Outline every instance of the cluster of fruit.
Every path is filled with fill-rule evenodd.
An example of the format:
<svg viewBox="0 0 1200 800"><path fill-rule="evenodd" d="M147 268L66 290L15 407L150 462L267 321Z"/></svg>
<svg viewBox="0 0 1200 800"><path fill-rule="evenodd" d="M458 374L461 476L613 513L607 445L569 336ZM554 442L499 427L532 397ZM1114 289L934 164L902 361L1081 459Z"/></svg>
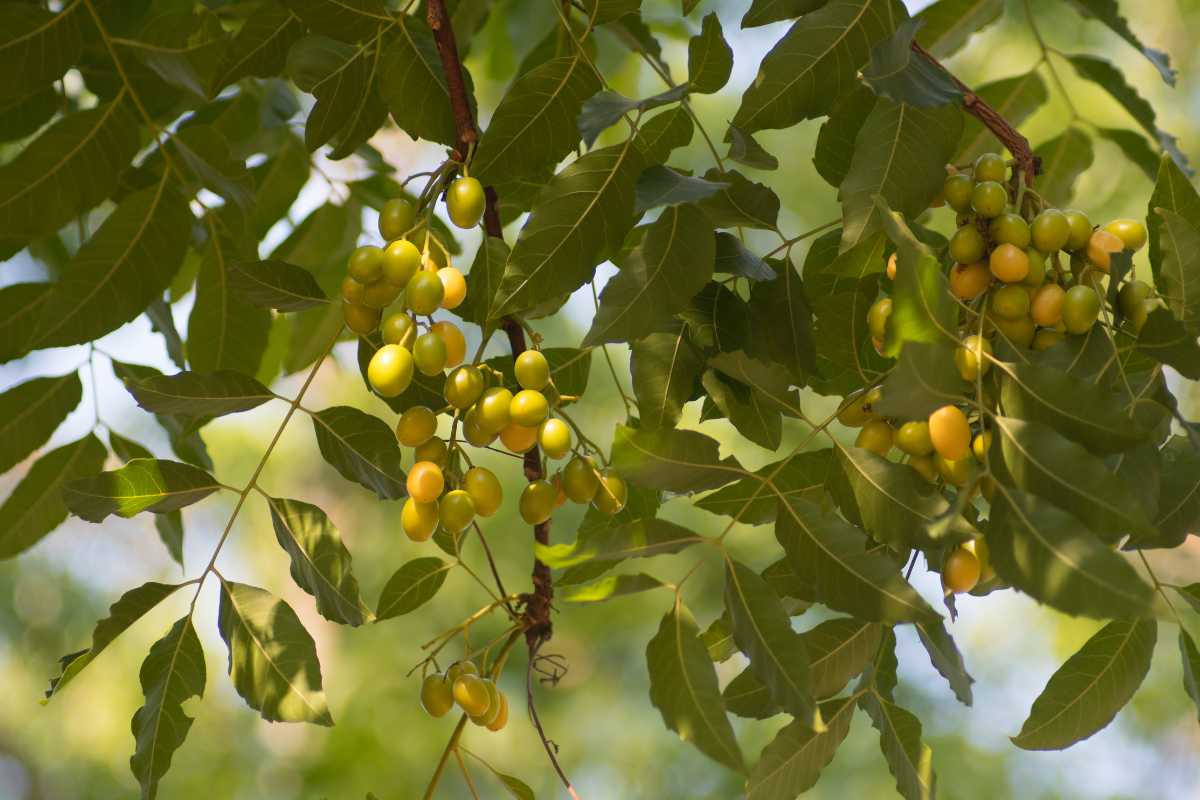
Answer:
<svg viewBox="0 0 1200 800"><path fill-rule="evenodd" d="M428 674L423 680L420 695L422 706L433 717L443 717L457 704L474 724L495 732L504 728L508 720L509 706L507 698L491 678L480 676L474 663L470 661L460 661L451 665L445 673Z"/></svg>
<svg viewBox="0 0 1200 800"><path fill-rule="evenodd" d="M1068 335L1086 334L1097 324L1104 306L1114 253L1135 252L1147 243L1146 227L1136 220L1118 219L1096 229L1083 211L1047 208L1035 192L1008 178L1009 165L997 154L983 154L969 172L952 170L944 184L943 199L957 214L958 228L949 240L949 291L960 303L960 341L953 356L960 376L975 386L992 365L992 341L998 331L1013 348L1043 351L1057 344ZM977 487L989 501L995 484L987 477L977 481L979 463L985 463L992 435L971 404L942 406L925 419L894 425L871 410L883 394L876 386L848 398L837 418L844 424L861 428L855 445L885 457L894 446L906 456L906 463L932 483L940 482L971 491ZM942 581L948 591L964 592L993 577L984 540L979 539L951 550L943 564ZM1122 275L1117 308L1109 324L1116 325L1121 317L1134 334L1141 329L1156 302L1149 284ZM883 349L894 301L882 296L868 309L867 326L876 348ZM888 278L895 280L897 265L894 253L885 267ZM1070 269L1062 267L1065 254Z"/></svg>

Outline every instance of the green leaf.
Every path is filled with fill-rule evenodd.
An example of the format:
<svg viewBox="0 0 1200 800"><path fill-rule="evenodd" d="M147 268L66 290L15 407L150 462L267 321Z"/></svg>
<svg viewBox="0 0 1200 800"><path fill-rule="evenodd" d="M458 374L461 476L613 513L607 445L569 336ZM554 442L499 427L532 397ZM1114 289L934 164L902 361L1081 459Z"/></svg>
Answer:
<svg viewBox="0 0 1200 800"><path fill-rule="evenodd" d="M858 701L880 734L880 747L896 782L897 791L907 800L932 800L936 795L936 775L933 770L932 751L922 740L922 725L914 714L875 692L870 692Z"/></svg>
<svg viewBox="0 0 1200 800"><path fill-rule="evenodd" d="M401 465L401 454L395 437L389 425L376 417L349 406L334 406L312 414L314 430L319 448L324 459L344 477L374 492L382 500L392 500L407 496L406 477Z"/></svg>
<svg viewBox="0 0 1200 800"><path fill-rule="evenodd" d="M1149 201L1146 221L1149 235L1149 249L1150 263L1157 282L1163 259L1163 229L1166 220L1155 210L1162 208L1177 215L1193 227L1200 227L1200 196L1188 177L1170 157L1164 155L1160 160L1155 186Z"/></svg>
<svg viewBox="0 0 1200 800"><path fill-rule="evenodd" d="M1182 543L1189 534L1197 530L1200 525L1200 454L1185 437L1174 436L1161 449L1162 463L1162 476L1157 504L1158 510L1154 525L1158 531L1160 540L1172 546Z"/></svg>
<svg viewBox="0 0 1200 800"><path fill-rule="evenodd" d="M620 561L630 558L638 558L678 552L704 539L686 528L666 520L650 517L587 532L581 531L576 542L552 545L535 544L535 555L540 562L554 569L566 568L590 561Z"/></svg>
<svg viewBox="0 0 1200 800"><path fill-rule="evenodd" d="M155 298L145 310L145 315L151 323L151 330L160 334L170 359L179 369L186 369L186 356L184 352L184 343L175 325L172 309L165 297Z"/></svg>
<svg viewBox="0 0 1200 800"><path fill-rule="evenodd" d="M0 143L21 140L36 133L44 124L51 120L60 107L59 96L52 86L26 85L15 97L0 97Z"/></svg>
<svg viewBox="0 0 1200 800"><path fill-rule="evenodd" d="M486 237L478 249L466 278L467 284L467 292L465 300L453 311L460 317L481 327L486 327L488 323L488 313L500 285L509 256L509 248L501 237Z"/></svg>
<svg viewBox="0 0 1200 800"><path fill-rule="evenodd" d="M394 20L386 11L383 0L283 0L283 4L297 14L311 30L349 42L361 41L375 34L380 25L390 23Z"/></svg>
<svg viewBox="0 0 1200 800"><path fill-rule="evenodd" d="M651 165L644 170L638 179L635 190L635 214L641 214L648 210L661 206L671 206L705 200L725 188L729 185L683 175L673 169L659 165Z"/></svg>
<svg viewBox="0 0 1200 800"><path fill-rule="evenodd" d="M61 658L62 670L60 677L50 679L50 688L46 693L47 700L60 692L115 639L165 599L186 584L166 584L154 582L149 582L127 591L110 606L109 615L97 622L93 631L91 648Z"/></svg>
<svg viewBox="0 0 1200 800"><path fill-rule="evenodd" d="M47 441L53 433L79 403L82 395L82 385L76 372L71 372L61 376L37 378L18 384L0 395L0 473L6 472Z"/></svg>
<svg viewBox="0 0 1200 800"><path fill-rule="evenodd" d="M704 94L711 94L717 92L725 86L729 79L733 64L733 52L725 40L719 18L715 13L710 13L703 18L701 33L688 41L688 82L692 91Z"/></svg>
<svg viewBox="0 0 1200 800"><path fill-rule="evenodd" d="M750 135L735 126L730 125L727 130L726 138L730 145L726 158L752 168L769 171L777 169L779 165L778 159L764 148Z"/></svg>
<svg viewBox="0 0 1200 800"><path fill-rule="evenodd" d="M1035 156L1041 159L1042 171L1038 181L1038 192L1051 203L1062 206L1068 205L1073 197L1076 179L1093 164L1093 151L1091 139L1081 128L1070 127L1060 135L1037 146L1034 152Z"/></svg>
<svg viewBox="0 0 1200 800"><path fill-rule="evenodd" d="M1036 69L1024 74L986 84L976 89L976 94L1014 126L1019 126L1047 101L1048 93L1044 82ZM1000 152L1003 147L992 132L974 117L968 115L964 123L963 133L953 163L970 163L981 154L987 152ZM931 8L935 8L945 4L944 0Z"/></svg>
<svg viewBox="0 0 1200 800"><path fill-rule="evenodd" d="M1100 136L1118 147L1127 158L1143 170L1149 180L1154 181L1157 175L1161 158L1157 148L1152 146L1142 134L1122 128L1112 128L1098 127L1094 130Z"/></svg>
<svg viewBox="0 0 1200 800"><path fill-rule="evenodd" d="M757 525L775 521L780 499L793 497L817 504L824 495L824 488L832 463L832 449L798 453L781 461L768 464L749 476L695 501L695 506L714 513L729 516L744 524Z"/></svg>
<svg viewBox="0 0 1200 800"><path fill-rule="evenodd" d="M773 190L763 184L751 181L736 170L720 171L714 167L704 174L704 180L714 183L727 183L728 187L697 203L716 227L746 227L772 230L776 228L781 201Z"/></svg>
<svg viewBox="0 0 1200 800"><path fill-rule="evenodd" d="M64 116L47 129L14 159L0 168L0 257L8 257L34 239L53 233L74 217L98 205L115 189L120 170L128 164L138 150L138 131L136 121L126 104L119 100Z"/></svg>
<svg viewBox="0 0 1200 800"><path fill-rule="evenodd" d="M831 109L827 120L821 125L813 155L813 162L819 174L834 187L840 186L849 171L855 151L856 141L865 121L876 104L877 96L866 85L858 85L839 99Z"/></svg>
<svg viewBox="0 0 1200 800"><path fill-rule="evenodd" d="M909 19L901 23L890 37L876 44L871 53L870 61L862 71L862 79L877 95L914 108L929 108L948 104L961 98L962 91L946 71L912 49L913 38L923 23L920 19Z"/></svg>
<svg viewBox="0 0 1200 800"><path fill-rule="evenodd" d="M1158 308L1151 312L1137 338L1137 352L1173 368L1186 378L1194 380L1200 379L1200 347L1196 343L1196 335L1187 331L1171 312L1164 308Z"/></svg>
<svg viewBox="0 0 1200 800"><path fill-rule="evenodd" d="M745 277L752 281L773 281L778 277L774 269L762 258L753 253L735 235L719 230L716 234L716 251L714 272ZM799 321L811 323L811 313L805 304L806 319ZM791 269L791 265L783 262L775 262L782 265L783 270ZM801 286L798 276L789 286ZM779 287L773 287L772 295L779 292ZM785 295L794 294L786 291ZM752 303L754 298L752 286ZM764 296L761 292L759 298Z"/></svg>
<svg viewBox="0 0 1200 800"><path fill-rule="evenodd" d="M274 394L255 379L238 372L225 370L214 372L181 372L174 375L151 375L140 381L129 381L126 386L142 408L153 413L191 417L214 417L253 409L274 398Z"/></svg>
<svg viewBox="0 0 1200 800"><path fill-rule="evenodd" d="M898 566L886 553L865 551L866 534L833 515L804 500L781 497L780 510L775 527L776 537L786 552L788 561L799 577L815 587L817 600L832 608L868 621L892 622L937 621L940 617L900 574Z"/></svg>
<svg viewBox="0 0 1200 800"><path fill-rule="evenodd" d="M635 137L635 144L642 153L646 163L664 163L674 150L687 145L694 135L694 126L685 109L679 106L674 106L641 123Z"/></svg>
<svg viewBox="0 0 1200 800"><path fill-rule="evenodd" d="M472 174L487 185L536 174L547 168L552 168L577 145L580 136L575 123L585 100L601 89L598 78L586 61L575 55L550 60L517 78L504 96L480 140L471 163Z"/></svg>
<svg viewBox="0 0 1200 800"><path fill-rule="evenodd" d="M582 0L583 10L592 24L597 25L616 21L627 15L639 13L642 0Z"/></svg>
<svg viewBox="0 0 1200 800"><path fill-rule="evenodd" d="M207 98L212 74L228 39L219 18L207 8L195 9L181 6L153 16L141 27L135 38L121 38L119 46L131 53L143 64L169 86L181 88L197 98ZM134 90L138 79L134 79Z"/></svg>
<svg viewBox="0 0 1200 800"><path fill-rule="evenodd" d="M554 386L560 394L578 396L586 391L590 372L592 351L588 349L564 348L546 348L541 350L550 367L550 375ZM503 374L505 386L516 392L519 386L514 375L514 360L512 356L498 356L487 360L486 365ZM441 397L440 388L437 397ZM435 403L426 403L432 407Z"/></svg>
<svg viewBox="0 0 1200 800"><path fill-rule="evenodd" d="M343 157L374 133L387 115L375 87L376 76L380 74L382 45L380 37L356 46L322 36L308 36L291 47L288 55L287 72L299 88L314 95L316 102L305 123L305 143L310 151L338 137L335 155Z"/></svg>
<svg viewBox="0 0 1200 800"><path fill-rule="evenodd" d="M759 575L734 560L727 565L725 587L725 607L729 612L735 641L749 659L752 672L768 689L772 702L813 730L824 730L824 725L814 702L810 684L808 655L802 637L792 629L789 617L768 585Z"/></svg>
<svg viewBox="0 0 1200 800"><path fill-rule="evenodd" d="M828 114L837 99L854 87L857 69L867 62L872 47L890 35L906 14L902 6L890 0L833 0L825 6L801 17L777 43L762 61L756 79L744 94L732 124L751 134L764 129L788 128L798 122Z"/></svg>
<svg viewBox="0 0 1200 800"><path fill-rule="evenodd" d="M838 446L837 459L852 491L865 529L876 541L889 545L898 550L905 548L933 548L965 541L971 537L972 530L967 521L958 517L944 531L933 527L936 521L950 511L950 503L939 492L929 492L927 482L914 469L890 461L862 448Z"/></svg>
<svg viewBox="0 0 1200 800"><path fill-rule="evenodd" d="M814 697L820 699L833 697L844 689L851 679L860 674L876 655L881 639L882 627L876 623L847 618L837 618L823 622L802 635L810 658L810 674ZM827 719L826 724L833 724Z"/></svg>
<svg viewBox="0 0 1200 800"><path fill-rule="evenodd" d="M879 97L855 139L855 151L845 178L838 189L843 206L843 251L881 228L886 210L875 202L876 196L882 197L889 208L913 220L922 212L941 189L944 181L944 166L952 156L962 130L962 114L956 106L920 108Z"/></svg>
<svg viewBox="0 0 1200 800"><path fill-rule="evenodd" d="M753 389L757 397L756 404L785 415L795 417L802 416L799 394L792 387L794 383L787 374L783 374L772 364L750 357L743 350L718 353L709 360L709 364L718 371Z"/></svg>
<svg viewBox="0 0 1200 800"><path fill-rule="evenodd" d="M1174 86L1176 73L1170 66L1168 54L1145 46L1130 29L1128 23L1120 14L1116 0L1068 0L1084 16L1098 20L1140 52L1153 64L1168 85Z"/></svg>
<svg viewBox="0 0 1200 800"><path fill-rule="evenodd" d="M269 77L278 75L285 69L288 49L303 37L305 28L303 22L290 11L272 0L255 8L236 35L230 39L215 70L209 93L214 96L223 88L246 77Z"/></svg>
<svg viewBox="0 0 1200 800"><path fill-rule="evenodd" d="M261 588L222 580L218 620L218 629L229 650L229 673L239 695L267 721L308 722L332 727L333 721L328 709L314 642L291 607Z"/></svg>
<svg viewBox="0 0 1200 800"><path fill-rule="evenodd" d="M1149 613L1152 592L1126 560L1114 552L1072 516L1037 497L997 483L987 533L987 541L996 571L1004 581L1038 601L1069 614L1101 618L1142 616Z"/></svg>
<svg viewBox="0 0 1200 800"><path fill-rule="evenodd" d="M319 507L301 501L269 498L268 503L277 540L291 558L291 575L296 584L315 598L318 612L331 621L354 626L362 624L370 615L360 599L358 582L352 571L351 558L337 529Z"/></svg>
<svg viewBox="0 0 1200 800"><path fill-rule="evenodd" d="M262 308L273 309L285 312L300 311L326 304L329 300L311 273L304 268L278 260L266 260L254 262L235 262L229 265L225 275L229 292L233 292L240 301Z"/></svg>
<svg viewBox="0 0 1200 800"><path fill-rule="evenodd" d="M420 607L433 598L444 582L447 574L455 565L434 557L426 557L412 560L404 564L386 583L377 605L376 618L377 622L407 614Z"/></svg>
<svg viewBox="0 0 1200 800"><path fill-rule="evenodd" d="M749 305L740 296L721 284L712 282L694 297L689 307L678 316L688 327L689 338L701 348L710 348L719 351L746 348L750 335Z"/></svg>
<svg viewBox="0 0 1200 800"><path fill-rule="evenodd" d="M906 420L924 420L934 411L947 404L960 402L968 387L955 366L952 348L942 343L908 342L901 349L896 368L890 372L883 385L883 398L873 406L883 415Z"/></svg>
<svg viewBox="0 0 1200 800"><path fill-rule="evenodd" d="M1047 425L1063 435L1082 444L1094 453L1105 454L1126 450L1139 442L1143 435L1130 421L1117 397L1092 382L1073 377L1060 370L1031 364L1020 364L995 361L994 366L1003 376L1001 383L1001 404L1010 416Z"/></svg>
<svg viewBox="0 0 1200 800"><path fill-rule="evenodd" d="M31 349L78 344L96 339L138 316L154 298L161 297L181 263L192 222L191 214L182 198L163 181L127 197L78 251L42 306L26 346Z"/></svg>
<svg viewBox="0 0 1200 800"><path fill-rule="evenodd" d="M285 216L294 203L309 177L309 157L305 145L297 136L289 133L275 150L271 159L250 170L256 181L254 205L250 212L250 230L257 239L263 239L275 223Z"/></svg>
<svg viewBox="0 0 1200 800"><path fill-rule="evenodd" d="M827 0L752 0L750 8L742 18L740 25L743 29L757 27L784 20L795 19L826 4Z"/></svg>
<svg viewBox="0 0 1200 800"><path fill-rule="evenodd" d="M646 487L679 493L692 493L717 488L748 474L733 456L719 458L719 442L694 431L662 429L656 431L636 430L622 425L617 427L612 448L611 467L632 482Z"/></svg>
<svg viewBox="0 0 1200 800"><path fill-rule="evenodd" d="M971 685L975 681L967 672L961 655L953 639L943 623L934 624L918 621L915 625L921 643L927 652L934 667L948 682L957 699L966 706L972 705L972 692Z"/></svg>
<svg viewBox="0 0 1200 800"><path fill-rule="evenodd" d="M679 101L686 96L690 88L686 83L669 89L657 95L641 99L631 99L612 91L601 91L594 94L583 103L576 119L577 129L585 145L590 148L603 132L634 111L643 112Z"/></svg>
<svg viewBox="0 0 1200 800"><path fill-rule="evenodd" d="M58 14L29 3L10 2L0 6L0 72L29 85L47 84L59 78L81 58L83 49L85 32L91 32L87 8L80 3L67 3ZM5 85L5 90L16 88Z"/></svg>
<svg viewBox="0 0 1200 800"><path fill-rule="evenodd" d="M524 311L559 295L572 291L590 280L597 263L618 251L634 220L632 212L636 177L641 172L641 156L630 140L620 145L588 153L557 174L542 192L512 251L489 316L493 318Z"/></svg>
<svg viewBox="0 0 1200 800"><path fill-rule="evenodd" d="M701 356L685 336L685 329L681 327L677 333L653 333L630 344L630 366L632 387L638 406L641 425L647 429L675 426L686 403L691 397L697 380L703 370Z"/></svg>
<svg viewBox="0 0 1200 800"><path fill-rule="evenodd" d="M820 704L820 713L826 724L825 730L817 734L798 720L792 722L778 732L775 737L764 749L750 776L747 791L749 800L776 800L796 797L816 784L823 768L831 762L838 748L849 732L855 706L854 698L840 698Z"/></svg>
<svg viewBox="0 0 1200 800"><path fill-rule="evenodd" d="M715 370L707 370L702 377L702 386L707 397L701 420L724 416L743 437L768 450L775 451L781 445L782 431L782 415L762 393Z"/></svg>
<svg viewBox="0 0 1200 800"><path fill-rule="evenodd" d="M1004 5L1003 0L941 0L924 8L915 19L923 23L916 36L917 41L936 57L945 58L958 52L972 36L999 19Z"/></svg>
<svg viewBox="0 0 1200 800"><path fill-rule="evenodd" d="M1091 736L1107 726L1133 695L1149 670L1157 637L1157 623L1153 620L1129 620L1117 619L1105 625L1053 675L1033 705L1020 733L1011 739L1014 744L1026 750L1060 750Z"/></svg>
<svg viewBox="0 0 1200 800"><path fill-rule="evenodd" d="M649 228L642 242L626 257L622 258L620 272L606 284L591 328L583 341L584 348L606 342L637 340L651 333L664 318L686 308L691 298L705 286L711 278L715 254L715 241L711 227L702 212L692 205L669 206Z"/></svg>
<svg viewBox="0 0 1200 800"><path fill-rule="evenodd" d="M749 355L760 361L768 360L784 368L795 383L800 384L809 376L817 372L818 367L811 308L804 283L790 262L773 262L778 274L777 280L753 284L751 290L749 308L753 334L747 343Z"/></svg>
<svg viewBox="0 0 1200 800"><path fill-rule="evenodd" d="M577 603L590 603L603 602L617 597L663 587L667 585L658 579L644 573L607 576L597 581L581 585L568 587L555 593L562 602Z"/></svg>
<svg viewBox="0 0 1200 800"><path fill-rule="evenodd" d="M1183 681L1185 690L1196 706L1200 718L1200 651L1191 635L1181 627L1179 637L1179 644L1182 660Z"/></svg>
<svg viewBox="0 0 1200 800"><path fill-rule="evenodd" d="M899 215L888 210L882 199L877 197L882 222L898 249L897 276L894 283L893 310L888 319L888 332L883 351L886 356L898 356L909 343L947 344L958 340L957 333L958 305L949 291L947 279L941 268L940 262L915 240Z"/></svg>
<svg viewBox="0 0 1200 800"><path fill-rule="evenodd" d="M1154 210L1163 221L1157 226L1159 259L1154 272L1156 288L1175 317L1194 338L1200 331L1200 253L1195 249L1200 247L1200 228L1190 222L1181 215L1167 209L1159 208Z"/></svg>
<svg viewBox="0 0 1200 800"><path fill-rule="evenodd" d="M1002 455L1004 468L1014 485L1023 491L1037 495L1071 514L1102 540L1112 544L1128 533L1146 535L1152 528L1150 515L1129 488L1106 464L1083 447L1058 434L1052 427L1039 423L995 414L991 420Z"/></svg>
<svg viewBox="0 0 1200 800"><path fill-rule="evenodd" d="M690 611L677 601L675 606L665 615L656 634L645 649L650 680L650 701L661 713L667 726L710 758L732 769L744 772L746 765L721 701L716 672L699 637L699 630Z"/></svg>
<svg viewBox="0 0 1200 800"><path fill-rule="evenodd" d="M87 521L97 523L102 521L111 514L129 518L143 511L161 513L178 509L202 500L222 487L210 474L192 465L174 461L153 459L135 459L119 469L73 480L63 486L63 499L70 512Z"/></svg>
<svg viewBox="0 0 1200 800"><path fill-rule="evenodd" d="M183 743L193 721L183 710L183 703L193 697L203 697L206 680L206 670L203 650L189 614L178 620L164 637L155 642L140 669L140 681L146 702L132 717L131 728L137 744L130 760L131 769L141 785L143 800L153 800L157 795L159 782L169 768L173 754Z"/></svg>
<svg viewBox="0 0 1200 800"><path fill-rule="evenodd" d="M167 433L172 449L178 457L196 466L211 470L213 466L205 445L196 428L180 419L172 416L155 415L156 421ZM131 383L140 382L161 375L159 371L151 367L112 360L111 364L114 375L128 388Z"/></svg>

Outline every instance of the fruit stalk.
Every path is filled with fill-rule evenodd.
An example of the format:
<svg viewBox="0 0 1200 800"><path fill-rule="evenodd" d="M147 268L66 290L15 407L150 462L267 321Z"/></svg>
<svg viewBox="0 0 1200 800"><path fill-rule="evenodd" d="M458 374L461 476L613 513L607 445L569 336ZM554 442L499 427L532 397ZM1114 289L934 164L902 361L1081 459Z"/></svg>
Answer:
<svg viewBox="0 0 1200 800"><path fill-rule="evenodd" d="M911 44L912 50L943 71L963 93L962 103L967 112L979 119L1006 147L1020 166L1025 179L1024 186L1030 186L1040 171L1040 160L1034 154L1027 138L1014 128L997 110L976 94L915 40Z"/></svg>

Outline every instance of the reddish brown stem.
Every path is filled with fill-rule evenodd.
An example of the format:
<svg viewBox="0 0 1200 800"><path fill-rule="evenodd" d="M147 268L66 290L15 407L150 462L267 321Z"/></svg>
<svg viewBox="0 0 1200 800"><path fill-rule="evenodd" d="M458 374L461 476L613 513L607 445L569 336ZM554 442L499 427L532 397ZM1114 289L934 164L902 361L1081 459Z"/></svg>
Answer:
<svg viewBox="0 0 1200 800"><path fill-rule="evenodd" d="M911 45L912 50L946 73L963 94L962 103L967 112L979 119L1006 147L1020 166L1027 186L1031 186L1040 169L1040 159L1034 154L1027 138L1013 127L999 112L975 93L918 43L914 40Z"/></svg>

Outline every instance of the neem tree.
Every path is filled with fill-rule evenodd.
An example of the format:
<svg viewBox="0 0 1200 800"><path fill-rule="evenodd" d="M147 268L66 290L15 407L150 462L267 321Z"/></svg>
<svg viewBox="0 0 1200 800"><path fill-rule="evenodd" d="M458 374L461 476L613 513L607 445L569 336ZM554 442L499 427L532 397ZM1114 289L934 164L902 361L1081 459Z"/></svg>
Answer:
<svg viewBox="0 0 1200 800"><path fill-rule="evenodd" d="M1181 600L1200 608L1200 588L1161 585L1142 551L1177 547L1200 522L1200 459L1195 428L1179 414L1165 374L1200 379L1200 201L1172 138L1157 127L1155 113L1107 60L1046 47L1029 73L970 90L937 63L1001 14L1001 2L941 0L911 19L897 0L753 0L742 27L795 19L764 60L726 131L705 131L688 96L724 90L734 57L715 14L688 20L687 80L676 82L637 0L546 0L559 24L527 52L484 128L461 57L488 15L487 2L348 0L66 0L0 4L1 131L12 155L0 169L0 249L43 262L52 279L0 289L0 355L6 362L48 348L90 344L83 370L105 361L168 433L175 460L162 459L99 421L85 438L40 455L0 509L0 556L17 556L73 514L93 522L150 511L167 548L180 562L183 507L225 490L237 500L207 564L181 584L148 583L126 592L96 626L90 648L65 656L51 699L141 615L178 591L193 602L142 663L132 771L151 798L192 723L180 704L205 692L205 660L191 616L207 579L220 582L219 628L236 691L267 720L331 723L313 642L288 604L216 568L245 503L266 503L295 580L326 619L352 626L399 616L434 600L448 570L468 571L486 604L418 653L412 691L435 717L461 709L426 795L431 797L470 724L502 730L513 708L495 684L516 645L528 649L526 708L552 764L574 795L535 714L533 680L562 666L541 650L552 635L553 601L594 600L665 586L674 594L646 651L653 703L669 728L723 766L746 774L751 798L792 798L814 784L862 708L904 797L932 797L936 778L918 718L896 703L895 625L911 625L959 700L971 703L971 681L941 613L906 580L919 560L940 574L951 619L955 592L1021 591L1052 608L1107 622L1050 680L1013 743L1028 749L1062 749L1103 729L1136 690L1149 666L1160 619L1178 625ZM337 472L395 506L412 555L368 606L336 528L320 509L257 482L276 442L297 411L312 418L318 451ZM813 159L842 202L842 218L799 235L779 229L777 195L732 165L770 173L778 163L752 136L824 117ZM1107 138L1157 182L1146 218L1094 226L1084 210L1056 209L1091 162L1093 138ZM82 399L78 373L29 380L0 394L0 459L7 470L37 450ZM530 526L531 581L514 592L503 585L487 544L488 518L506 501L496 474L471 462L485 448L515 455L528 482L517 503ZM1066 67L1110 92L1139 129L1098 128L1076 112L1071 127L1033 151L1013 126L1039 107ZM250 482L235 488L215 477L200 433L213 419L280 399L287 409ZM609 449L587 437L567 411L583 392L592 353L613 342L630 346L632 396ZM722 554L725 612L702 626L685 604L701 561L671 583L639 572L606 575L624 560L690 549ZM399 416L385 421L353 407L305 408L305 391L338 342L356 336L363 379ZM310 154L324 147L332 160L356 155L373 172L306 217L264 261L259 244L315 171ZM810 431L785 457L751 472L704 434L675 427L690 401L771 453L781 446L784 416ZM544 343L534 328L609 259L621 269L597 296L595 319L583 342ZM145 313L180 371L173 375L105 357L92 343ZM387 124L447 148L445 160L400 181L367 140ZM630 51L664 84L661 95L632 100L610 91L597 62ZM733 561L723 544L736 524L773 525L780 548L764 570ZM1109 0L1065 2L1108 27L1174 80L1166 56L1141 44ZM728 716L793 718L756 759L745 757ZM695 532L656 517L668 498L695 495L720 532ZM550 544L550 519L565 499L591 505L573 543ZM486 233L464 277L459 242L435 212L443 201L454 225ZM1185 688L1196 703L1200 651L1180 625ZM714 665L740 651L750 666L721 691ZM842 614L798 633L791 620L815 603ZM504 633L488 643L466 637L481 620L505 619ZM308 371L292 398L267 388L278 375ZM816 394L845 398L827 419L805 411ZM192 296L185 338L173 326L171 303ZM949 241L926 226L929 214L958 215ZM698 134L707 156L666 166ZM461 324L479 326L483 344L468 355ZM1131 255L1148 243L1150 274L1135 274ZM296 90L313 95L300 140ZM361 230L365 207L380 210L379 234ZM485 358L498 331L511 351ZM532 796L519 780L501 776L514 796ZM833 434L860 426L854 447Z"/></svg>

